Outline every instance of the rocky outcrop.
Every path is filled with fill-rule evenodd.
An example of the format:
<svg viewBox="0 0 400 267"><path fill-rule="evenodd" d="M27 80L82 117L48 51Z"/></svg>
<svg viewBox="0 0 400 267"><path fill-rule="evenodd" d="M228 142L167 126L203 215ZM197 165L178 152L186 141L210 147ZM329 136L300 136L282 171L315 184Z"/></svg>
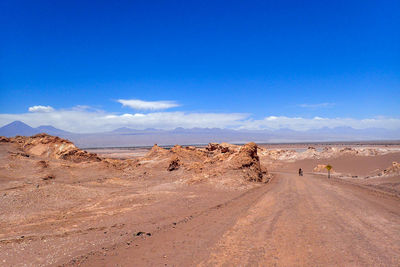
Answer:
<svg viewBox="0 0 400 267"><path fill-rule="evenodd" d="M328 171L327 166L329 165L322 164L318 164L315 168L314 166L313 172L322 173L322 172L327 173ZM333 168L332 170L331 168L330 173L334 174L332 173L336 173Z"/></svg>
<svg viewBox="0 0 400 267"><path fill-rule="evenodd" d="M98 154L90 153L88 152L77 148L66 151L62 152L64 153L60 153L60 157L58 158L75 162L83 162L87 161L91 162L96 161L101 161L101 159L96 155Z"/></svg>
<svg viewBox="0 0 400 267"><path fill-rule="evenodd" d="M5 143L10 142L10 139L6 137L2 136L0 136L0 143Z"/></svg>
<svg viewBox="0 0 400 267"><path fill-rule="evenodd" d="M237 151L239 146L226 143L220 143L222 144L214 143L209 143L207 147L206 148L207 151L214 151L222 153L226 153L231 152L233 153Z"/></svg>
<svg viewBox="0 0 400 267"><path fill-rule="evenodd" d="M253 141L241 147L238 153L234 154L232 159L233 167L237 169L241 169L246 171L247 180L261 182L264 174L261 168L259 157L257 153L257 146Z"/></svg>
<svg viewBox="0 0 400 267"><path fill-rule="evenodd" d="M154 144L154 145L151 149L146 155L145 157L150 159L151 158L161 157L167 155L168 155L168 150L165 149L160 147L156 144Z"/></svg>
<svg viewBox="0 0 400 267"><path fill-rule="evenodd" d="M141 164L138 159L124 159L126 160L108 158L104 158L103 160L102 158L102 162L108 167L114 168L119 170L130 171L135 169L140 166L141 166Z"/></svg>
<svg viewBox="0 0 400 267"><path fill-rule="evenodd" d="M318 164L315 168L314 166L313 172L327 172L326 166L328 165L322 164Z"/></svg>
<svg viewBox="0 0 400 267"><path fill-rule="evenodd" d="M164 167L169 171L173 171L178 169L182 169L188 173L204 175L208 177L217 177L236 173L243 177L249 181L262 182L266 182L269 178L267 171L261 169L260 160L257 151L258 147L255 143L251 143L241 146L233 145L225 143L210 143L206 148L197 148L192 146L184 147L177 145L168 150L159 147L155 145L144 158L148 162L152 164L162 164L163 161L169 163ZM153 161L157 158L157 162Z"/></svg>
<svg viewBox="0 0 400 267"><path fill-rule="evenodd" d="M68 140L53 136L42 133L29 137L21 136L17 136L14 138L10 138L9 142L17 144L23 151L31 155L40 156L46 158L50 158L66 160L76 162L86 162L101 161L101 159L95 154L87 152L76 147L73 143Z"/></svg>
<svg viewBox="0 0 400 267"><path fill-rule="evenodd" d="M170 160L169 165L167 169L169 171L173 171L179 169L180 165L180 161L178 157L174 157Z"/></svg>
<svg viewBox="0 0 400 267"><path fill-rule="evenodd" d="M400 163L396 162L392 162L392 165L384 170L380 173L379 172L378 176L389 176L400 175Z"/></svg>
<svg viewBox="0 0 400 267"><path fill-rule="evenodd" d="M42 170L50 170L59 164L56 160L68 161L77 163L86 162L102 162L96 167L102 170L110 169L123 171L129 177L147 177L151 173L158 173L162 176L168 172L174 172L173 177L183 182L191 183L194 181L205 181L228 186L246 184L246 181L259 182L266 182L270 179L267 171L262 169L258 152L258 146L254 143L250 143L240 146L224 143L218 144L213 142L204 148L200 148L192 146L185 147L176 145L170 149L167 149L154 145L148 153L143 157L132 159L99 158L96 154L89 153L76 147L72 142L58 137L45 134L40 134L29 137L18 136L14 138L3 138L4 141L16 146L15 152L9 154L12 157L37 161L36 167ZM79 167L87 166L77 164L72 166ZM71 163L60 163L63 164L73 164Z"/></svg>

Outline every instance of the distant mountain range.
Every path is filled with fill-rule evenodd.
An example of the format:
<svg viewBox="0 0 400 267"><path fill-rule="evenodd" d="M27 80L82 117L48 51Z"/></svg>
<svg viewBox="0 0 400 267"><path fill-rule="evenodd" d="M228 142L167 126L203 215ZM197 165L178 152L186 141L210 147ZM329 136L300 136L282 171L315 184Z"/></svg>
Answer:
<svg viewBox="0 0 400 267"><path fill-rule="evenodd" d="M4 136L9 137L17 135L29 136L34 135L40 133L46 133L52 135L59 135L72 134L72 133L62 130L61 130L49 125L45 125L34 128L20 121L15 121L11 123L4 126L0 128L0 136Z"/></svg>
<svg viewBox="0 0 400 267"><path fill-rule="evenodd" d="M323 128L304 131L295 131L290 129L268 130L238 130L214 128L194 128L190 129L178 128L171 130L163 130L151 128L140 130L132 129L125 127L116 129L110 132L83 134L74 133L58 129L50 125L41 126L34 128L20 121L15 121L0 128L0 136L4 136L11 137L17 135L31 136L40 133L46 133L52 135L56 135L70 140L80 147L117 147L140 146L149 146L154 144L167 145L179 144L183 145L192 144L205 144L211 142L219 142L242 143L253 141L260 143L282 143L305 142L349 141L390 140L400 140L400 129L396 130L391 130L376 128L372 128L359 130L349 127Z"/></svg>

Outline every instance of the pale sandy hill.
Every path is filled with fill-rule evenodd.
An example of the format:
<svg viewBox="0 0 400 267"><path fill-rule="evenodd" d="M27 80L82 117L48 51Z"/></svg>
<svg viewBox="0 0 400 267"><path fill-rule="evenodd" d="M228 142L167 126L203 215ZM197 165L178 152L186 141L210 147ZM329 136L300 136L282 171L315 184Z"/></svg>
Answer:
<svg viewBox="0 0 400 267"><path fill-rule="evenodd" d="M16 136L15 138L1 139L5 142L9 142L17 144L23 151L29 154L42 157L67 160L75 162L94 161L101 161L101 159L95 154L84 151L76 147L73 143L68 140L64 139L58 137L45 134L38 134L30 137L20 136Z"/></svg>

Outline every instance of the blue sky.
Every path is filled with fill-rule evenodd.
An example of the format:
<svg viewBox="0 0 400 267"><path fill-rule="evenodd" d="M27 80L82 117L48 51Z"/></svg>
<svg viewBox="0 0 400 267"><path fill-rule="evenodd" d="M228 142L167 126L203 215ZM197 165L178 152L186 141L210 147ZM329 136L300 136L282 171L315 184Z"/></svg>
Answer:
<svg viewBox="0 0 400 267"><path fill-rule="evenodd" d="M7 1L0 2L0 125L19 119L34 126L49 124L75 131L100 131L122 126L141 128L149 126L157 128L192 127L267 128L286 128L301 129L336 126L400 128L400 1L153 1ZM148 109L134 105L122 105L120 100L165 101L175 104L170 107ZM280 121L273 125L268 122L275 117ZM94 124L87 122L94 117L99 120ZM303 120L299 126L295 118ZM319 123L321 118L327 123Z"/></svg>

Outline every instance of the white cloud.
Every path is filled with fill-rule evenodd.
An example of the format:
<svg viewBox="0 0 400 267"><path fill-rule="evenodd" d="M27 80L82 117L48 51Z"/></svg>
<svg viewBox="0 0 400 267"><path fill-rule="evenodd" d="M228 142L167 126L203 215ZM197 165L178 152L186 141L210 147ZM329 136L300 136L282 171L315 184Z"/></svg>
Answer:
<svg viewBox="0 0 400 267"><path fill-rule="evenodd" d="M250 120L244 121L242 125L238 128L243 129L255 129L259 130L264 129L280 129L285 128L302 131L313 129L318 129L326 127L330 128L341 127L351 127L355 129L377 128L392 129L400 129L400 119L396 118L379 117L362 119L346 118L328 118L318 117L310 118L294 117L278 116L280 117L270 116L260 120Z"/></svg>
<svg viewBox="0 0 400 267"><path fill-rule="evenodd" d="M165 129L173 129L177 127L191 128L196 127L204 127L231 128L240 126L240 122L247 118L248 114L232 113L198 113L176 112L156 112L144 114L138 113L113 114L102 111L89 109L78 109L74 107L70 109L54 110L52 112L40 113L6 114L0 114L0 125L4 125L13 121L18 120L22 121L33 127L44 125L51 125L57 128L73 132L82 133L109 131L121 127L126 127L138 129L152 128Z"/></svg>
<svg viewBox="0 0 400 267"><path fill-rule="evenodd" d="M266 117L265 120L269 121L273 121L279 118L275 116L268 116L270 117Z"/></svg>
<svg viewBox="0 0 400 267"><path fill-rule="evenodd" d="M120 127L127 127L135 129L155 128L162 129L173 129L177 127L189 128L198 127L242 129L254 130L271 129L278 129L285 128L302 131L311 129L343 127L351 127L355 129L375 128L394 129L400 129L400 118L377 117L361 119L347 118L331 118L317 117L311 118L276 116L270 116L257 120L253 118L248 114L238 113L206 113L172 112L130 113L120 114L107 112L90 108L75 107L68 109L57 110L50 107L38 108L32 107L35 112L31 112L19 114L0 114L0 126L4 125L16 120L22 121L34 127L42 125L52 125L55 127L72 132L83 133L110 131Z"/></svg>
<svg viewBox="0 0 400 267"><path fill-rule="evenodd" d="M180 106L179 105L179 104L174 101L146 101L135 99L128 100L120 99L116 101L120 103L124 106L127 106L134 109L139 110L162 110L171 108Z"/></svg>
<svg viewBox="0 0 400 267"><path fill-rule="evenodd" d="M327 108L335 106L335 103L330 103L326 102L324 103L308 104L302 104L298 105L299 107L306 108L316 109L317 108Z"/></svg>
<svg viewBox="0 0 400 267"><path fill-rule="evenodd" d="M37 105L35 106L29 107L29 112L50 112L55 111L53 110L55 109L50 106L45 106Z"/></svg>

